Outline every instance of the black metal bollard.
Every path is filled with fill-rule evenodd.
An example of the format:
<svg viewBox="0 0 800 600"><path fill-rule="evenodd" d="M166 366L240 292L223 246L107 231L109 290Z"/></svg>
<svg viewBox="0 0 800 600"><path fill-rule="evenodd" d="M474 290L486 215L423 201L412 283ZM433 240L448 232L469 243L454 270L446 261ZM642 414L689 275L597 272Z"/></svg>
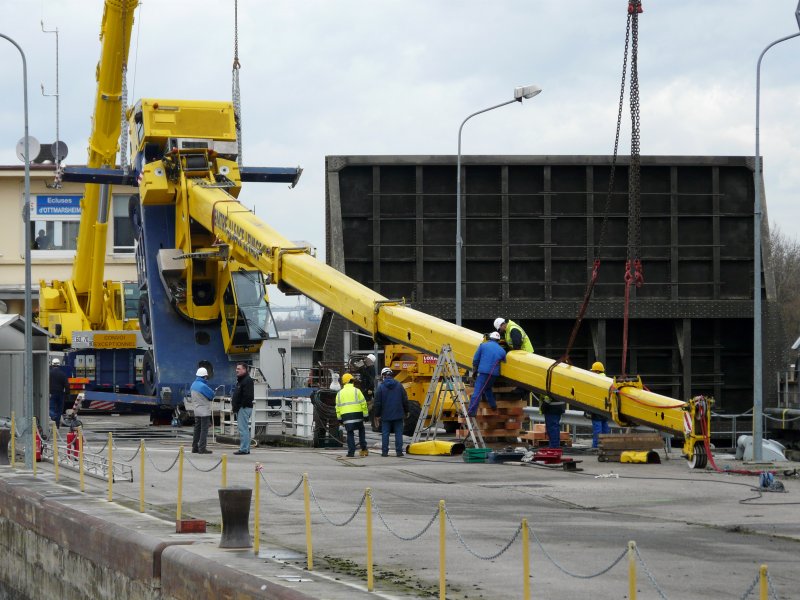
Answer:
<svg viewBox="0 0 800 600"><path fill-rule="evenodd" d="M249 531L249 516L252 493L252 489L238 486L219 488L218 492L221 510L223 530L219 548L248 548L252 547Z"/></svg>
<svg viewBox="0 0 800 600"><path fill-rule="evenodd" d="M11 439L10 434L10 430L4 428L0 430L0 465L10 465L8 454L8 446Z"/></svg>

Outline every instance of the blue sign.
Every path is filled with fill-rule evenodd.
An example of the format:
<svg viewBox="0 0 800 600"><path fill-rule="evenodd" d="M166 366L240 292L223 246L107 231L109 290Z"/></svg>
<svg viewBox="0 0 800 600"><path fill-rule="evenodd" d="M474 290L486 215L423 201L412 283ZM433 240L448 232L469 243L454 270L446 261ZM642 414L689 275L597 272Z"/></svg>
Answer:
<svg viewBox="0 0 800 600"><path fill-rule="evenodd" d="M80 216L80 201L83 196L77 195L36 195L34 204L32 202L32 216Z"/></svg>

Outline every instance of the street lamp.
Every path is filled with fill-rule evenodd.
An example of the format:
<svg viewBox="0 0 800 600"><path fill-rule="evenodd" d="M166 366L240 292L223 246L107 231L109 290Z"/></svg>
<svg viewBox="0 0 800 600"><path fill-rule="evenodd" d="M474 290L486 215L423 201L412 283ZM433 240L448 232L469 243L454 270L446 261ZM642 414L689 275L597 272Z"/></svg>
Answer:
<svg viewBox="0 0 800 600"><path fill-rule="evenodd" d="M756 101L755 149L754 166L754 186L755 190L754 213L754 379L753 388L754 396L753 419L753 462L762 461L763 427L762 336L761 265L761 227L762 207L761 188L763 184L763 177L760 158L760 78L762 60L766 52L774 46L784 41L800 36L800 32L778 39L771 43L761 52L757 64ZM800 28L800 1L794 14Z"/></svg>
<svg viewBox="0 0 800 600"><path fill-rule="evenodd" d="M457 195L456 220L456 325L461 326L462 322L462 258L463 242L461 232L461 139L463 127L469 119L477 115L517 102L521 103L523 99L531 99L542 91L538 86L530 85L531 86L518 87L514 88L514 98L507 101L473 113L466 117L459 127L458 138L457 173Z"/></svg>
<svg viewBox="0 0 800 600"><path fill-rule="evenodd" d="M32 421L34 414L32 386L33 357L32 348L32 322L31 273L30 191L30 162L28 118L27 67L25 54L22 49L12 38L0 33L0 37L4 38L14 45L20 53L22 59L23 75L24 127L24 195L25 201L23 210L25 229L24 239L25 249L25 281L24 304L25 344L24 367L24 397L23 416L25 420L25 424L22 429L23 434L28 431L28 426L32 426ZM33 468L34 450L31 444L26 443L25 458L26 468ZM31 440L31 434L25 438Z"/></svg>

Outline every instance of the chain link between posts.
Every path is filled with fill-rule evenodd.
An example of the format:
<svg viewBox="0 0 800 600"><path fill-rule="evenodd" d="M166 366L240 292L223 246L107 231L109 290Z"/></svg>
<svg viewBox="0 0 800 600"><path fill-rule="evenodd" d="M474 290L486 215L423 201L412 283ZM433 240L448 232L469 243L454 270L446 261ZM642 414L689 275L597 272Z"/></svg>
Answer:
<svg viewBox="0 0 800 600"><path fill-rule="evenodd" d="M192 461L188 455L185 455L185 458L188 464L189 464L198 471L203 472L210 472L214 470L222 464L222 458L218 459L218 461L212 466L208 468L203 468L198 466Z"/></svg>
<svg viewBox="0 0 800 600"><path fill-rule="evenodd" d="M634 545L634 551L638 560L642 566L642 568L648 578L658 594L664 600L668 600L667 596L659 586L640 553L637 545Z"/></svg>
<svg viewBox="0 0 800 600"><path fill-rule="evenodd" d="M454 523L446 507L445 508L445 514L448 522L453 531L454 531L459 542L467 552L479 559L487 561L495 560L503 554L512 546L519 536L522 530L522 525L520 524L509 541L497 552L491 555L483 555L473 550L462 537L458 529Z"/></svg>
<svg viewBox="0 0 800 600"><path fill-rule="evenodd" d="M759 583L760 575L756 575L752 582L744 594L740 598L740 600L745 600L751 595L755 588Z"/></svg>
<svg viewBox="0 0 800 600"><path fill-rule="evenodd" d="M309 490L313 500L325 520L330 524L337 527L345 526L352 522L363 506L366 498L366 492L362 493L362 495L358 505L352 514L347 519L342 522L338 523L330 519L322 508L314 492L313 486L309 485Z"/></svg>
<svg viewBox="0 0 800 600"><path fill-rule="evenodd" d="M598 577L610 571L625 558L628 552L626 547L617 558L607 567L596 573L588 575L577 574L570 571L564 567L549 554L536 534L529 526L529 532L531 536L547 558L555 566L563 573L571 577L581 579L590 579Z"/></svg>
<svg viewBox="0 0 800 600"><path fill-rule="evenodd" d="M403 541L414 541L426 533L438 518L439 511L438 506L434 511L428 523L417 533L409 537L404 536L396 532L388 523L379 509L373 497L372 506L380 520L389 532L395 537Z"/></svg>
<svg viewBox="0 0 800 600"><path fill-rule="evenodd" d="M303 481L303 477L301 475L298 482L292 490L287 493L281 493L276 490L272 487L268 481L264 476L263 471L260 471L260 475L268 490L273 494L278 497L284 498L292 496L302 485Z"/></svg>
<svg viewBox="0 0 800 600"><path fill-rule="evenodd" d="M774 587L771 576L769 572L767 572L767 578L769 595L771 596L773 600L779 600L779 599L774 589Z"/></svg>

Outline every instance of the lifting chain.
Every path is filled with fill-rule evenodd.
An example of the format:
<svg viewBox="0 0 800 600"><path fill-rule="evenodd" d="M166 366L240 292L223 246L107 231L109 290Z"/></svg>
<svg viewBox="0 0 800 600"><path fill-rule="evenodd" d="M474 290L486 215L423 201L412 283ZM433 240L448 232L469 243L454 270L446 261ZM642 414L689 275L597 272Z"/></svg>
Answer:
<svg viewBox="0 0 800 600"><path fill-rule="evenodd" d="M127 63L126 40L129 42L130 36L126 35L128 2L124 0L121 4L122 14L122 33L121 37L122 43L122 64L120 105L121 109L120 144L119 156L120 164L123 172L127 177L129 170L128 160L127 156L129 141L126 116L127 110L127 98L128 94L127 85ZM133 24L131 18L131 30ZM114 168L113 163L109 167Z"/></svg>
<svg viewBox="0 0 800 600"><path fill-rule="evenodd" d="M242 167L242 138L241 115L241 101L239 79L240 64L239 60L238 51L238 0L234 0L234 56L232 68L232 98L237 139L237 161L240 168Z"/></svg>

